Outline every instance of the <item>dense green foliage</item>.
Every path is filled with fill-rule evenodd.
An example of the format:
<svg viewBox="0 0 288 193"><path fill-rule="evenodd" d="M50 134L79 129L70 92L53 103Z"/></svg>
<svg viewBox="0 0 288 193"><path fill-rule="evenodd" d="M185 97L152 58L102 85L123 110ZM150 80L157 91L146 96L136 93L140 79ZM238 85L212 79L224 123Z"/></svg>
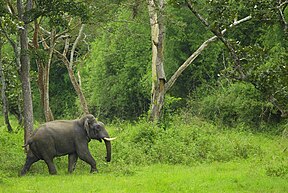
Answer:
<svg viewBox="0 0 288 193"><path fill-rule="evenodd" d="M148 101L149 95L147 91L146 85L148 85L146 76L150 60L150 54L149 30L148 22L143 22L149 19L144 17L135 19L131 22L127 22L125 21L132 17L132 13L124 9L119 9L115 15L116 19L120 21L116 23L114 22L108 23L105 29L92 45L92 51L83 73L84 74L83 78L85 82L84 87L86 91L86 95L89 99L89 104L91 107L92 113L102 118L110 118L117 117L123 119L134 119L148 110L149 106Z"/></svg>
<svg viewBox="0 0 288 193"><path fill-rule="evenodd" d="M164 66L167 80L171 77L182 63L206 40L213 36L215 32L223 30L235 21L251 15L252 19L228 30L224 37L234 49L240 63L236 65L231 52L221 41L212 44L183 72L167 95L162 119L165 125L173 113L188 105L191 110L196 114L215 121L230 125L236 125L240 123L251 124L257 127L263 123L280 123L287 118L288 77L287 72L287 33L283 19L287 19L288 12L284 4L282 8L284 14L282 18L279 12L280 1L276 2L271 0L251 1L226 1L222 0L204 1L190 1L196 11L207 20L206 27L189 9L186 1L168 1L164 9L165 27ZM149 111L151 93L151 50L149 16L146 2L137 1L114 1L109 3L102 1L77 1L77 7L73 1L55 1L51 3L47 1L36 1L34 8L26 14L31 18L40 18L41 25L49 30L52 23L58 33L68 30L73 42L78 30L76 23L67 29L68 22L74 22L80 17L87 25L84 32L84 37L76 49L74 72L80 71L83 91L87 99L90 112L103 120L123 119L128 120L135 120ZM69 76L64 66L54 52L50 75L50 103L51 109L56 119L79 116L81 112L78 98L72 86L69 82ZM14 66L9 65L15 58L7 40L3 50L3 62L8 84L7 93L12 113L22 102L19 97L15 99L21 92L19 81L14 80L18 76ZM41 47L36 51L31 51L31 67L33 101L36 120L43 121L43 108L40 101L37 82L38 70L34 60L43 57L46 61L49 53ZM17 18L9 16L9 11L1 6L4 11L1 17L1 36L5 37L5 33L16 35L17 26L24 25L17 22ZM60 51L65 41L58 41L56 46ZM246 105L252 103L254 108L245 108L244 101ZM221 96L222 92L233 92L237 92ZM230 107L225 106L229 101L233 101ZM32 38L33 32L28 36ZM222 103L220 98L225 99ZM13 35L9 38L15 39Z"/></svg>
<svg viewBox="0 0 288 193"><path fill-rule="evenodd" d="M254 85L242 82L238 83L232 83L222 82L214 89L207 91L209 89L205 88L205 87L196 91L189 101L188 110L195 115L203 117L214 121L219 124L222 124L234 127L237 127L237 125L244 125L251 128L256 131L262 131L268 123L272 125L279 121L279 117L273 113L273 105L265 100L261 94L261 92L254 87Z"/></svg>

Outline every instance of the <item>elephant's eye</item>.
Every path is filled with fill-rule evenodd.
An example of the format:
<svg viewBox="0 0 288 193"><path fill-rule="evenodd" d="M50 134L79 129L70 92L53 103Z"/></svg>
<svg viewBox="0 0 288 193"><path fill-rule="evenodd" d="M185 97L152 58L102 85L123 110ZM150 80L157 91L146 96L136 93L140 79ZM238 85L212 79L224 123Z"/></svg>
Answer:
<svg viewBox="0 0 288 193"><path fill-rule="evenodd" d="M95 127L96 131L100 131L100 129L101 129L99 125L98 125Z"/></svg>

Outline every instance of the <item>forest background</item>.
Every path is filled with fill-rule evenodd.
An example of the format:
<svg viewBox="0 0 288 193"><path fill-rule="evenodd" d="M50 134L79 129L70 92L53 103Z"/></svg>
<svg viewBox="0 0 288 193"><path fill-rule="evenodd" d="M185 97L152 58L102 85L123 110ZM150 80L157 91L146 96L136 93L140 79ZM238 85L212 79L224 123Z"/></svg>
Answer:
<svg viewBox="0 0 288 193"><path fill-rule="evenodd" d="M2 1L1 6L1 54L2 82L6 100L3 104L9 104L8 111L22 121L21 116L25 110L21 87L21 62L19 57L25 54L29 56L31 68L29 72L33 102L33 114L36 120L40 122L56 119L78 117L84 113L90 112L103 121L110 121L115 119L128 120L135 120L150 113L153 103L153 90L151 86L155 81L152 63L151 33L153 24L148 20L152 18L151 10L145 1L130 1L92 2L56 1L52 3L44 1L35 1L33 6L24 13L26 23L17 18L16 4L10 1ZM210 38L216 35L220 40L211 43L196 56L178 77L173 85L165 94L165 106L161 115L164 122L176 112L184 108L192 114L233 126L239 123L245 123L261 130L261 124L279 123L287 119L288 80L287 71L287 1L277 1L181 1L153 2L154 10L163 29L163 44L161 49L163 68L163 75L157 74L156 79L168 82L178 69ZM28 47L26 53L17 54L17 46L21 47L18 31L23 25L27 27ZM247 21L231 27L235 22L248 17ZM227 30L226 34L221 34L221 30Z"/></svg>

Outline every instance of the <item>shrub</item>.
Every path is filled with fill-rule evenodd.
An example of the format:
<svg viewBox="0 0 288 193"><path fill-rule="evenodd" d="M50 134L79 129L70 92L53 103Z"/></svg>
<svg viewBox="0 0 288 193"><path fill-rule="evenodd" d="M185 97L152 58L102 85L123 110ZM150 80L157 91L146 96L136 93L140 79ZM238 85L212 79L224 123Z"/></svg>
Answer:
<svg viewBox="0 0 288 193"><path fill-rule="evenodd" d="M147 165L155 163L172 164L177 164L194 165L198 163L208 163L216 161L224 161L224 162L236 159L246 159L256 155L262 155L262 151L259 145L251 142L250 139L245 132L241 133L220 130L215 126L197 118L191 118L188 124L183 121L180 115L170 122L170 126L165 129L145 121L141 121L135 124L127 123L120 126L123 129L119 129L112 135L117 135L118 139L113 144L113 161L116 165L126 163L126 164Z"/></svg>
<svg viewBox="0 0 288 193"><path fill-rule="evenodd" d="M281 156L275 156L268 162L265 168L266 174L266 175L270 176L279 177L288 177L288 166L287 159Z"/></svg>
<svg viewBox="0 0 288 193"><path fill-rule="evenodd" d="M240 82L236 82L225 87L218 87L214 90L208 89L203 89L197 92L201 95L195 94L190 100L188 105L191 113L197 115L221 124L231 127L235 127L240 124L244 124L245 127L249 126L255 128L260 128L261 124L264 120L268 121L267 116L273 114L273 105L270 103L263 100L260 93L252 84Z"/></svg>

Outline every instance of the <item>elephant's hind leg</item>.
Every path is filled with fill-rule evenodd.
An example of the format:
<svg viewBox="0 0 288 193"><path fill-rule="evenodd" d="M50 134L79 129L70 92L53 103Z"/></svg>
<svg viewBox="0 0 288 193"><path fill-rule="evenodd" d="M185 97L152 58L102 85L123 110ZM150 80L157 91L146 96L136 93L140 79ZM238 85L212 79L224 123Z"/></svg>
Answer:
<svg viewBox="0 0 288 193"><path fill-rule="evenodd" d="M53 158L44 158L44 160L48 167L49 173L49 174L54 175L58 174L57 173L56 167L55 166L53 162Z"/></svg>
<svg viewBox="0 0 288 193"><path fill-rule="evenodd" d="M38 161L40 159L36 157L32 152L28 152L27 156L26 157L26 161L24 165L22 171L21 169L20 176L21 176L25 175L30 168L32 164Z"/></svg>
<svg viewBox="0 0 288 193"><path fill-rule="evenodd" d="M76 164L78 157L77 153L72 153L74 154L69 154L68 157L68 172L71 173L75 170Z"/></svg>

